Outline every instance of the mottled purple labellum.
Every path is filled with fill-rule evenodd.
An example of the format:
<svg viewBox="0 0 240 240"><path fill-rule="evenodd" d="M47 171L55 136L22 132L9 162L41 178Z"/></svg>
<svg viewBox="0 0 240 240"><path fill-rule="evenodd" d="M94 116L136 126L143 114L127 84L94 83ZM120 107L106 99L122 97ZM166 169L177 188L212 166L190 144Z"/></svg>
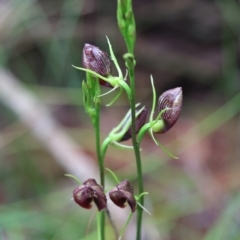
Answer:
<svg viewBox="0 0 240 240"><path fill-rule="evenodd" d="M109 195L112 201L118 206L122 208L123 208L127 205L125 204L128 203L130 207L132 212L134 212L136 209L136 201L134 197L134 195L132 183L125 179L121 182L113 189L109 192Z"/></svg>
<svg viewBox="0 0 240 240"><path fill-rule="evenodd" d="M147 118L148 111L146 107L145 107L137 117L136 120L136 134L137 134L145 123ZM130 127L124 135L119 141L120 142L128 140L132 137L131 130L131 125ZM136 108L136 112L138 112L141 108L141 106L139 106ZM131 117L131 113L130 111L128 119L127 118L126 123Z"/></svg>
<svg viewBox="0 0 240 240"><path fill-rule="evenodd" d="M82 59L82 61L83 67L91 70L95 72L104 77L107 77L111 72L111 62L107 53L102 51L97 47L87 43L85 44L84 45ZM112 87L109 83L101 79L99 81L100 85L102 85L108 87Z"/></svg>
<svg viewBox="0 0 240 240"><path fill-rule="evenodd" d="M157 133L164 133L168 131L176 122L177 121L181 111L182 105L182 99L183 97L182 90L181 86L176 88L165 91L159 98L158 105L158 112L159 112L166 108L171 108L163 113L162 116L162 118L165 124L164 129Z"/></svg>
<svg viewBox="0 0 240 240"><path fill-rule="evenodd" d="M97 184L97 182L93 179L89 179L86 181L80 186L73 191L73 197L76 203L77 203L82 207L88 209L90 209L92 206L92 201L94 201L99 211L107 207L106 206L107 200L105 195L101 186Z"/></svg>

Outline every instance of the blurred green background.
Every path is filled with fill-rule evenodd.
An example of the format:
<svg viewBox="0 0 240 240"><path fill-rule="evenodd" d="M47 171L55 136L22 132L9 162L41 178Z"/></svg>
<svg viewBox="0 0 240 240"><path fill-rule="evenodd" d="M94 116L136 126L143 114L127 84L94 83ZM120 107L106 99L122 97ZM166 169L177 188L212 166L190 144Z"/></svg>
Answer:
<svg viewBox="0 0 240 240"><path fill-rule="evenodd" d="M109 37L118 60L124 72L124 62L121 56L127 51L118 29L116 19L116 1L104 0L0 0L0 197L0 240L54 240L97 239L96 224L92 215L94 210L89 211L79 208L71 199L73 190L78 185L72 180L64 177L64 173L72 173L81 177L93 178L89 161L96 167L96 161L93 128L82 106L81 83L85 75L70 65L81 66L82 49L85 42L93 44L108 52L108 48L105 36ZM235 240L240 239L240 177L240 82L239 78L240 24L240 1L206 0L132 0L137 26L136 58L137 62L136 72L137 100L151 108L151 96L150 74L153 74L158 94L173 87L182 86L184 95L182 113L176 125L166 134L156 136L173 153L179 156L179 160L172 160L146 136L142 144L142 158L145 189L149 194L146 198L146 206L153 215L144 215L144 239L160 240ZM137 189L135 160L132 152L115 149L110 147L106 157L106 166L114 170L120 179L128 178L132 180ZM125 94L110 109L104 106L115 95L102 98L102 113L101 117L102 139L121 119L129 107ZM108 222L107 239L114 239ZM79 169L74 160L79 155ZM117 222L119 216L111 212Z"/></svg>

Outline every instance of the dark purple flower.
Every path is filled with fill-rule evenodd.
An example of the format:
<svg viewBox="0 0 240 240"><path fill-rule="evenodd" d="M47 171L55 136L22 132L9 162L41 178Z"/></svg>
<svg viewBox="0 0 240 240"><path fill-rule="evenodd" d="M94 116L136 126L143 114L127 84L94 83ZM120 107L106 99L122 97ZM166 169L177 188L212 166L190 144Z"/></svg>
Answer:
<svg viewBox="0 0 240 240"><path fill-rule="evenodd" d="M159 113L166 108L169 108L169 110L167 110L162 114L162 118L164 122L164 128L159 131L154 133L164 133L168 131L176 122L180 114L182 106L182 99L183 97L182 90L181 86L176 88L165 91L159 98L158 105L158 111Z"/></svg>
<svg viewBox="0 0 240 240"><path fill-rule="evenodd" d="M97 47L87 43L85 44L84 45L82 59L82 63L84 67L93 71L104 77L106 77L110 75L111 71L111 62L107 53L102 51ZM99 81L100 85L102 85L106 87L112 87L109 83L101 79Z"/></svg>
<svg viewBox="0 0 240 240"><path fill-rule="evenodd" d="M122 208L124 208L126 205L127 202L130 207L132 212L134 212L136 209L136 201L134 195L132 183L125 179L121 182L113 189L109 192L109 195L112 201L118 206Z"/></svg>
<svg viewBox="0 0 240 240"><path fill-rule="evenodd" d="M145 123L147 118L147 115L148 111L146 107L144 107L144 108L141 112L136 118L136 134L137 134ZM119 141L120 142L125 141L131 138L132 136L131 129L131 125L130 127L124 135ZM126 120L126 123L131 117L131 113L130 111L129 116ZM140 106L136 108L136 112L140 110L141 108Z"/></svg>
<svg viewBox="0 0 240 240"><path fill-rule="evenodd" d="M94 179L89 179L86 181L80 186L73 191L73 197L76 203L80 205L80 206L84 208L89 209L92 207L92 201L94 201L99 211L107 207L106 206L107 200L102 188Z"/></svg>

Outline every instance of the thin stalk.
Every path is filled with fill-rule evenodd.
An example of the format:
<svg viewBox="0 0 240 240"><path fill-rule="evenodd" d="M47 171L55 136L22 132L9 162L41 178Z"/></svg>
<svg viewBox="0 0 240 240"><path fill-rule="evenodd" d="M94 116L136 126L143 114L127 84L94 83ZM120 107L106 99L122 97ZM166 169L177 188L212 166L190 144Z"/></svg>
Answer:
<svg viewBox="0 0 240 240"><path fill-rule="evenodd" d="M143 182L143 178L141 162L140 149L139 143L137 142L136 135L136 127L135 106L136 102L135 91L135 79L134 66L133 64L129 64L129 74L131 92L131 96L132 96L130 100L132 119L132 142L135 154L137 169L138 181L139 195L143 192L144 192ZM137 206L137 227L136 240L140 240L141 239L141 235L142 217L143 211L141 207ZM142 197L139 201L141 205L144 205L144 197Z"/></svg>
<svg viewBox="0 0 240 240"><path fill-rule="evenodd" d="M103 159L101 155L101 150L100 133L100 103L97 102L95 106L96 116L95 114L94 123L95 134L96 142L96 150L98 162L100 174L100 182L104 190L105 185L104 176L104 163Z"/></svg>
<svg viewBox="0 0 240 240"><path fill-rule="evenodd" d="M106 209L109 220L112 227L114 231L114 233L116 237L117 240L119 237L118 229L117 228L114 222L108 209L109 208Z"/></svg>
<svg viewBox="0 0 240 240"><path fill-rule="evenodd" d="M93 123L95 131L96 144L96 148L98 163L100 175L100 182L103 188L104 193L105 191L105 187L104 170L104 159L107 149L109 141L108 137L104 142L102 146L101 147L100 130L100 102L99 97L97 97L95 101L95 114ZM104 240L105 238L105 211L103 211L98 214L100 214L99 219L98 229L100 240ZM110 213L108 209L108 207L106 210L108 218L116 236L117 239L119 235L116 227L113 221ZM97 88L97 92L96 96L100 95L99 94L99 88Z"/></svg>
<svg viewBox="0 0 240 240"><path fill-rule="evenodd" d="M105 180L104 182L104 163L103 159L101 155L101 151L100 132L100 102L98 101L96 101L95 106L95 113L93 124L94 124L95 134L96 150L99 168L100 174L100 183L102 186L104 191ZM99 223L98 227L100 227L100 233L99 231L100 236L100 240L104 240L105 238L105 211L101 211L103 212L100 212Z"/></svg>
<svg viewBox="0 0 240 240"><path fill-rule="evenodd" d="M95 104L95 112L96 114L94 120L94 125L96 141L96 149L98 162L100 174L100 182L102 186L104 191L105 191L105 187L104 168L104 159L108 144L106 143L104 148L104 144L101 148L100 135L100 101L97 100ZM105 211L103 211L98 214L100 214L99 218L99 222L98 227L101 229L98 229L99 233L100 240L104 240L105 238ZM109 219L111 225L114 231L116 237L117 239L119 235L116 227L111 217L111 215L108 209L106 209L106 212Z"/></svg>
<svg viewBox="0 0 240 240"><path fill-rule="evenodd" d="M98 239L102 239L102 234L101 231L102 233L101 228L101 214L99 211L97 214L97 227Z"/></svg>
<svg viewBox="0 0 240 240"><path fill-rule="evenodd" d="M126 221L122 230L120 234L120 238L119 236L118 240L121 240L123 236L130 221L133 214L131 213L133 212L131 212L128 217L127 221Z"/></svg>

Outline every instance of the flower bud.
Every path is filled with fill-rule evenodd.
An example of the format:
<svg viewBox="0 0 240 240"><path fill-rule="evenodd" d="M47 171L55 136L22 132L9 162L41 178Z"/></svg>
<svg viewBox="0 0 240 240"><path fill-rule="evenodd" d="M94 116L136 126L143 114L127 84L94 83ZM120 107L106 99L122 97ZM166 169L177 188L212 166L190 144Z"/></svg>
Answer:
<svg viewBox="0 0 240 240"><path fill-rule="evenodd" d="M144 107L144 108L141 112L136 118L136 134L137 134L145 123L147 118L147 115L148 111L146 107ZM128 140L129 139L132 137L131 128L131 126L130 126L126 133L123 136L119 141L119 142ZM129 115L127 119L126 118L126 123L131 117L131 112L129 112ZM138 112L141 108L139 105L136 109L136 112Z"/></svg>
<svg viewBox="0 0 240 240"><path fill-rule="evenodd" d="M162 119L164 123L164 127L159 131L154 133L164 133L168 131L176 122L180 114L182 106L182 96L183 98L182 92L182 88L180 87L178 87L176 88L165 91L159 98L158 105L158 111L159 113L163 110L167 108L169 108L169 110L166 110L162 115Z"/></svg>
<svg viewBox="0 0 240 240"><path fill-rule="evenodd" d="M109 192L110 199L118 206L122 208L123 208L127 205L125 204L128 203L130 207L132 212L134 212L136 209L136 201L134 197L134 195L132 183L125 179L121 182L113 189Z"/></svg>
<svg viewBox="0 0 240 240"><path fill-rule="evenodd" d="M73 197L76 203L80 205L80 206L84 208L89 209L92 207L92 201L94 201L99 211L100 211L105 208L106 208L106 204L107 200L105 195L101 186L97 184L97 182L93 179L89 179L86 181L80 186L73 191Z"/></svg>
<svg viewBox="0 0 240 240"><path fill-rule="evenodd" d="M107 77L109 74L110 76L111 68L111 62L107 53L102 51L97 47L86 43L87 44L84 44L82 60L82 63L84 67L93 71L104 77ZM112 87L109 83L105 81L100 79L100 85L102 85L108 87Z"/></svg>

